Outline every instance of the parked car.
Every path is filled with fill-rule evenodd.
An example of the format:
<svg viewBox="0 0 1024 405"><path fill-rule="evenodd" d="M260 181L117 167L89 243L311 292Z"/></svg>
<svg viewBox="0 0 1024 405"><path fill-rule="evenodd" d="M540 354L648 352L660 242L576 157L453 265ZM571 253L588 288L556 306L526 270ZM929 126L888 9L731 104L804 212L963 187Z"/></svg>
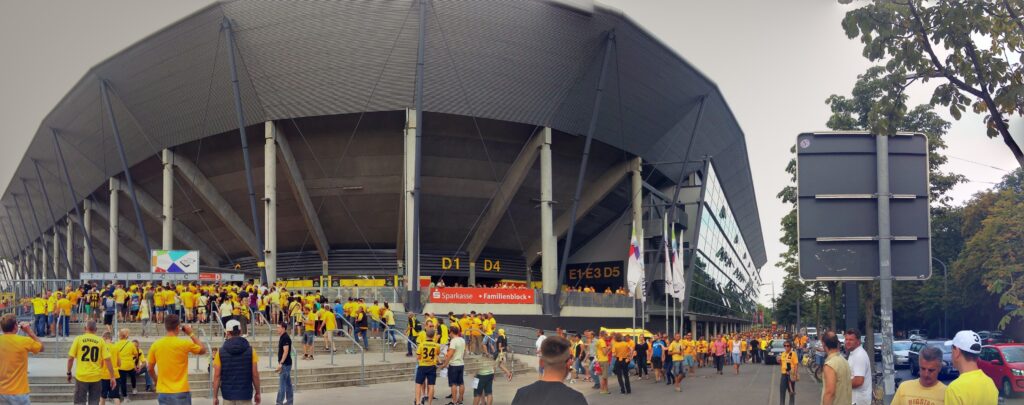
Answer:
<svg viewBox="0 0 1024 405"><path fill-rule="evenodd" d="M908 332L909 340L924 340L928 339L928 333L926 329L913 329Z"/></svg>
<svg viewBox="0 0 1024 405"><path fill-rule="evenodd" d="M977 333L981 339L983 345L993 345L1003 343L1008 343L1005 337L1002 332L996 331L981 331Z"/></svg>
<svg viewBox="0 0 1024 405"><path fill-rule="evenodd" d="M1003 397L1008 398L1019 392L1024 392L1024 344L997 344L983 347L978 360L979 368L994 381L995 385L1000 388L1000 392Z"/></svg>
<svg viewBox="0 0 1024 405"><path fill-rule="evenodd" d="M893 341L894 363L894 367L898 368L901 367L910 367L909 352L913 342L908 340Z"/></svg>
<svg viewBox="0 0 1024 405"><path fill-rule="evenodd" d="M816 340L818 339L818 335L816 327L806 327L805 330L805 334L812 340Z"/></svg>
<svg viewBox="0 0 1024 405"><path fill-rule="evenodd" d="M879 362L881 361L882 345L882 333L877 332L873 334L874 338L873 344L874 350L874 361ZM862 345L867 343L866 336L863 335L860 337Z"/></svg>
<svg viewBox="0 0 1024 405"><path fill-rule="evenodd" d="M768 352L765 357L765 364L778 364L778 356L785 351L784 348L785 339L773 339L770 343L768 348Z"/></svg>
<svg viewBox="0 0 1024 405"><path fill-rule="evenodd" d="M923 340L913 342L908 352L908 360L910 364L912 376L919 377L919 353L925 347L938 347L942 352L942 367L939 373L939 378L947 377L951 378L959 376L959 371L952 365L952 354L951 347L945 345L945 341L941 340Z"/></svg>

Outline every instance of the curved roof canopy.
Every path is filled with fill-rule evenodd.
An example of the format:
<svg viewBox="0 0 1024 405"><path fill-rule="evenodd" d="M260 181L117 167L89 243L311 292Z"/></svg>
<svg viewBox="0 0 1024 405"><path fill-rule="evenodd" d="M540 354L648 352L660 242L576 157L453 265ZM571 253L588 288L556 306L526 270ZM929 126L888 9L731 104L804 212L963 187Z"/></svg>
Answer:
<svg viewBox="0 0 1024 405"><path fill-rule="evenodd" d="M74 209L55 150L54 135L60 140L79 199L122 171L101 99L100 82L106 80L130 166L158 154L160 150L237 128L222 20L229 19L236 39L241 99L248 125L270 120L371 111L399 110L412 107L418 38L418 8L413 0L383 1L234 1L215 3L155 33L90 69L43 120L2 199L10 217L5 228L4 257L27 245L25 237L36 238L32 209L46 230L51 222L34 169L37 162L56 216ZM590 119L606 38L614 31L614 45L594 138L653 162L678 162L684 156L702 98L705 103L690 160L708 156L718 162L717 170L757 267L767 262L743 133L716 85L691 65L619 11L597 5L590 11L542 1L480 1L432 0L428 6L423 110L548 126L572 134L585 134ZM669 178L677 178L682 164L656 166ZM19 225L18 214L29 220L29 237ZM35 206L29 206L21 182L25 180ZM696 162L684 168L690 172L701 167ZM15 194L23 212L16 212Z"/></svg>

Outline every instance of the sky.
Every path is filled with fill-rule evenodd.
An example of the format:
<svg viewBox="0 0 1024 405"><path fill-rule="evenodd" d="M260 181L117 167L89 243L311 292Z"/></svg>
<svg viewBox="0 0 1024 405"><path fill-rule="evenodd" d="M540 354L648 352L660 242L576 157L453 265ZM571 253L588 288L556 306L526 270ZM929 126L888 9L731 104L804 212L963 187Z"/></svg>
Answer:
<svg viewBox="0 0 1024 405"><path fill-rule="evenodd" d="M789 149L798 133L824 129L830 111L823 101L831 94L848 95L858 75L872 65L861 54L861 43L846 38L840 24L845 12L862 4L842 5L830 0L689 0L601 0L604 4L622 11L717 83L745 133L768 261L761 271L765 283L775 282L775 293L781 292L782 271L774 266L785 246L780 243L780 220L790 208L774 197L789 181L784 169L790 157ZM0 150L0 189L5 188L42 119L89 68L135 42L209 4L210 0L94 0L90 2L42 0L5 0L0 3L0 124L4 145ZM939 108L940 114L954 124L946 137L950 162L942 169L966 175L971 182L958 185L950 194L959 205L977 192L991 187L1008 171L1016 168L1016 162L1001 140L986 138L981 116L967 113L957 122ZM929 100L932 86L912 86L908 92L912 106ZM770 303L772 286L761 287L761 303ZM1018 118L1010 122L1015 133L1024 133L1024 121Z"/></svg>

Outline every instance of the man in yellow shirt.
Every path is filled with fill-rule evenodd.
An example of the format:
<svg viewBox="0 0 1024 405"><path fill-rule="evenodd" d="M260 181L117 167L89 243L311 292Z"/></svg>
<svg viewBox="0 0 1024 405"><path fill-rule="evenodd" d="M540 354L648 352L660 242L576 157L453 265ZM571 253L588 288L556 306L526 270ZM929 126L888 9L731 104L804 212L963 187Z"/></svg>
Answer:
<svg viewBox="0 0 1024 405"><path fill-rule="evenodd" d="M952 340L944 343L948 346L952 346L952 361L954 366L960 373L959 377L949 384L944 394L944 404L952 405L997 404L999 393L993 381L979 369L977 362L982 348L981 340L978 334L969 330L962 330L957 333Z"/></svg>
<svg viewBox="0 0 1024 405"><path fill-rule="evenodd" d="M55 327L55 334L58 336L69 336L69 326L72 307L72 304L70 300L64 297L61 297L56 300L55 313L58 315L55 320L56 325Z"/></svg>
<svg viewBox="0 0 1024 405"><path fill-rule="evenodd" d="M74 378L75 382L74 403L79 404L89 403L93 404L98 403L106 385L112 390L116 388L116 380L112 380L108 383L102 380L104 375L114 375L112 359L107 346L103 340L95 334L97 327L96 321L90 319L84 326L85 333L75 338L68 352L67 369L67 382L72 382L72 369L76 362Z"/></svg>
<svg viewBox="0 0 1024 405"><path fill-rule="evenodd" d="M438 358L441 350L441 346L438 335L433 322L426 322L424 327L423 338L419 343L416 351L417 361L417 365L415 379L415 395L414 399L417 404L422 404L424 400L423 396L425 396L426 404L431 405L434 397L434 388L436 381Z"/></svg>
<svg viewBox="0 0 1024 405"><path fill-rule="evenodd" d="M685 376L685 364L684 366L685 353L684 344L681 335L677 333L667 349L672 358L672 368L671 372L674 377L674 385L677 392L681 391L681 382Z"/></svg>
<svg viewBox="0 0 1024 405"><path fill-rule="evenodd" d="M938 380L938 375L942 368L942 352L937 346L926 346L919 351L919 379L907 381L900 384L893 398L892 405L943 405L947 386Z"/></svg>
<svg viewBox="0 0 1024 405"><path fill-rule="evenodd" d="M188 322L192 322L194 319L195 295L194 293L188 290L184 290L186 291L181 292L181 299L184 310L185 318Z"/></svg>
<svg viewBox="0 0 1024 405"><path fill-rule="evenodd" d="M368 308L367 312L370 318L369 321L370 334L371 338L382 337L381 317L380 310L381 308L378 301L374 300L372 304Z"/></svg>
<svg viewBox="0 0 1024 405"><path fill-rule="evenodd" d="M164 318L164 314L166 310L166 304L164 300L163 287L158 286L155 291L153 295L153 302L155 318L155 322L162 323Z"/></svg>
<svg viewBox="0 0 1024 405"><path fill-rule="evenodd" d="M29 353L40 353L43 349L43 344L36 335L28 323L21 324L20 328L28 337L18 335L19 325L15 314L6 314L0 318L0 329L3 333L0 337L0 403L29 403L29 393L27 361Z"/></svg>
<svg viewBox="0 0 1024 405"><path fill-rule="evenodd" d="M692 374L695 372L695 365L696 343L693 339L691 333L687 333L684 340L682 342L683 356L684 354L683 362L684 366L688 368L688 372Z"/></svg>
<svg viewBox="0 0 1024 405"><path fill-rule="evenodd" d="M121 322L125 322L125 300L127 296L127 293L124 289L122 283L116 284L115 289L113 293L115 301L115 307L117 319Z"/></svg>
<svg viewBox="0 0 1024 405"><path fill-rule="evenodd" d="M471 313L472 326L470 330L471 341L473 348L473 353L478 354L482 354L483 352L482 344L483 328L483 320L480 314L476 314L475 311Z"/></svg>
<svg viewBox="0 0 1024 405"><path fill-rule="evenodd" d="M188 379L188 354L202 355L206 353L206 349L202 342L197 338L189 325L181 325L179 316L170 314L165 317L164 325L166 332L165 337L159 339L152 344L147 358L147 371L155 381L158 402L172 404L191 403L191 396ZM179 338L179 332L184 332L189 338L188 340Z"/></svg>
<svg viewBox="0 0 1024 405"><path fill-rule="evenodd" d="M102 384L101 402L105 403L106 400L113 400L116 405L120 405L122 397L116 384L120 384L121 380L119 370L119 357L114 351L114 345L110 332L104 332L102 336L104 344L108 352L111 355L110 360L112 366L112 370L102 369L102 381L109 381L115 384L110 384L106 383Z"/></svg>
<svg viewBox="0 0 1024 405"><path fill-rule="evenodd" d="M629 365L634 353L630 343L632 339L623 336L619 334L615 334L613 338L612 351L616 360L614 370L620 389L620 393L625 394L631 394L631 387L629 379Z"/></svg>

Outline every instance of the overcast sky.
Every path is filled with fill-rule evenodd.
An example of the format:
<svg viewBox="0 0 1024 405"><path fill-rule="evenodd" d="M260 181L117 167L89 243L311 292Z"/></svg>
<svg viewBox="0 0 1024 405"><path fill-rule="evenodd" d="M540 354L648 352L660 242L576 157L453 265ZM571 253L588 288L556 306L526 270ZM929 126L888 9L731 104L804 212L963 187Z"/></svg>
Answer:
<svg viewBox="0 0 1024 405"><path fill-rule="evenodd" d="M847 39L840 25L844 13L854 6L842 6L831 0L723 0L602 0L603 4L618 8L672 48L718 84L745 132L769 262L762 270L766 283L773 280L778 294L783 274L773 266L784 247L780 242L779 220L790 209L774 197L789 180L783 170L790 156L788 151L798 133L824 129L829 111L823 100L831 94L848 94L857 76L871 65L861 55L860 42ZM95 0L91 1L3 0L0 4L0 114L4 144L0 151L0 189L4 189L42 119L90 67L151 33L211 3L207 0ZM998 181L1005 172L1016 167L1015 160L1000 139L986 139L981 117L965 113L963 120L954 123L947 139L951 159L945 169L966 175L972 182L958 186L952 193L958 204ZM912 104L927 101L932 88L917 86L910 89ZM761 301L768 304L772 287L764 286ZM1018 118L1011 127L1020 135L1024 127Z"/></svg>

